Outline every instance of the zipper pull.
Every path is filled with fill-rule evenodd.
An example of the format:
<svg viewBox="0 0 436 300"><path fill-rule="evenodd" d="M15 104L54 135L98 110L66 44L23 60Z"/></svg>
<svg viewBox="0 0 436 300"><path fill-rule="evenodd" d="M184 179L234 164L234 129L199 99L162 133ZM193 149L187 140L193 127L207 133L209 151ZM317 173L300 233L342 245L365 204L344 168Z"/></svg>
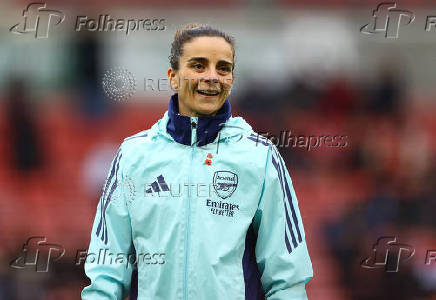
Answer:
<svg viewBox="0 0 436 300"><path fill-rule="evenodd" d="M197 125L198 119L195 117L191 117L191 144L195 147L197 143L197 129L198 123Z"/></svg>

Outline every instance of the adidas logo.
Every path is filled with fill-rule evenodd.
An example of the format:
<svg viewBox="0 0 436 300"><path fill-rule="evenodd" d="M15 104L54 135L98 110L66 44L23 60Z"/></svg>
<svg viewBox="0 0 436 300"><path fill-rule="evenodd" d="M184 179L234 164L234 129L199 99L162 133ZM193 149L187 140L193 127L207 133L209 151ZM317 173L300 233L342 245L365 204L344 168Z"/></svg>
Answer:
<svg viewBox="0 0 436 300"><path fill-rule="evenodd" d="M164 175L161 175L156 178L158 179L149 185L152 186L145 191L147 193L151 193L155 192L157 193L161 191L169 191L169 188L163 176Z"/></svg>

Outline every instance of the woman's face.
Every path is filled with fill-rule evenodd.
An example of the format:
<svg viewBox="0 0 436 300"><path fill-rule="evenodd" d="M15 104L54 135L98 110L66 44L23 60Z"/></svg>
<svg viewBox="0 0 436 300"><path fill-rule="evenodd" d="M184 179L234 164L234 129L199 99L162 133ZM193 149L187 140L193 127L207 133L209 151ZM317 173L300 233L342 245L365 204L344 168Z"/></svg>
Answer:
<svg viewBox="0 0 436 300"><path fill-rule="evenodd" d="M173 70L171 67L168 71L168 78L172 88L178 92L179 106L179 113L183 115L192 116L213 116L221 107L230 93L233 82L233 54L231 45L222 37L197 37L183 45L183 55L179 60L179 70Z"/></svg>

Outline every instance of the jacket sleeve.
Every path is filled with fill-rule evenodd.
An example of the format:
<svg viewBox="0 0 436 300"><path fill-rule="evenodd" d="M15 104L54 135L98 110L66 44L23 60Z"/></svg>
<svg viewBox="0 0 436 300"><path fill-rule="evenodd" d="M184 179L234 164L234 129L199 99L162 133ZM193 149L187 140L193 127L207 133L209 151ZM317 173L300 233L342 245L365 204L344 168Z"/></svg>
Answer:
<svg viewBox="0 0 436 300"><path fill-rule="evenodd" d="M313 276L312 266L306 244L305 235L296 195L292 185L292 182L283 160L275 147L271 144L267 158L264 184L257 211L253 222L253 226L257 235L257 239L255 251L263 289L267 300L300 300L307 299L305 284L310 281Z"/></svg>
<svg viewBox="0 0 436 300"><path fill-rule="evenodd" d="M102 193L100 200L97 206L97 212L93 223L89 248L84 266L85 272L91 281L90 285L84 288L81 294L82 299L96 300L103 299L123 299L128 296L130 288L132 272L132 264L127 263L128 260L135 262L134 248L132 244L132 239L130 217L126 205L122 181L123 176L122 171L122 154L120 148L112 162Z"/></svg>

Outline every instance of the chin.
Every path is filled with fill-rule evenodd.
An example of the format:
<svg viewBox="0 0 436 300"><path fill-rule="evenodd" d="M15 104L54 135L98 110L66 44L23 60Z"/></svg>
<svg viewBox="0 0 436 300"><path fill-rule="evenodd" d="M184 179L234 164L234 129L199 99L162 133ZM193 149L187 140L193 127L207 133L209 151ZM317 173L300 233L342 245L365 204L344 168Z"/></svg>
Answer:
<svg viewBox="0 0 436 300"><path fill-rule="evenodd" d="M196 108L197 113L201 115L210 115L218 111L220 108L219 104L215 102L216 103L204 103L200 105L199 104Z"/></svg>

